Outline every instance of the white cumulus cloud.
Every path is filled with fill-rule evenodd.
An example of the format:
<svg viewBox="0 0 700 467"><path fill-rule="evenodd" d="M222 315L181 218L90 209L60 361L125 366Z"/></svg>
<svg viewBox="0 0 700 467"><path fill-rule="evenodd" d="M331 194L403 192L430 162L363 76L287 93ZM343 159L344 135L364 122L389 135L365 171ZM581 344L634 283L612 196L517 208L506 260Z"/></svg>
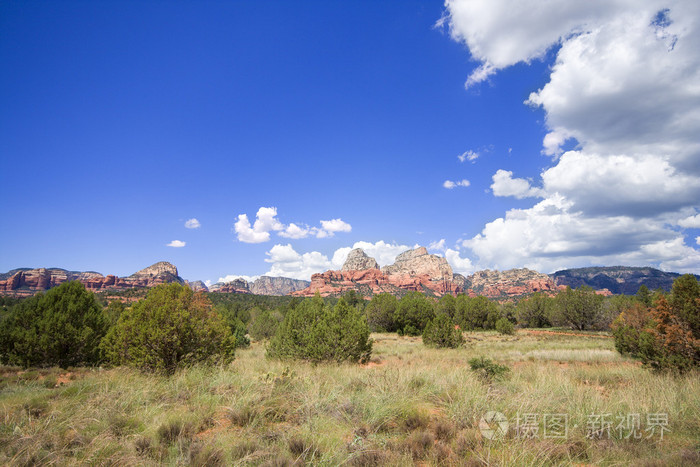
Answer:
<svg viewBox="0 0 700 467"><path fill-rule="evenodd" d="M322 272L331 268L331 263L326 256L316 251L301 254L295 251L291 244L284 245L280 244L276 244L266 253L267 257L265 261L271 264L270 270L264 275L276 277L287 277L305 280L309 280L313 273Z"/></svg>
<svg viewBox="0 0 700 467"><path fill-rule="evenodd" d="M247 243L261 243L270 240L270 231L277 231L285 229L282 223L276 218L278 210L274 207L261 207L256 214L256 218L255 222L252 226L246 214L240 214L237 221L233 227L238 236L238 240Z"/></svg>
<svg viewBox="0 0 700 467"><path fill-rule="evenodd" d="M242 279L248 282L252 282L259 278L261 276L256 276L238 275L230 274L221 277L220 276L216 283L226 283L231 282L238 279ZM209 286L209 284L206 285Z"/></svg>
<svg viewBox="0 0 700 467"><path fill-rule="evenodd" d="M277 208L273 207L262 207L257 211L255 223L252 226L249 220L247 214L240 214L234 225L234 231L236 232L238 240L247 243L262 243L271 240L271 232L277 232L278 235L285 238L296 239L306 238L312 236L319 238L333 237L338 232L350 232L352 228L350 224L339 218L330 220L320 220L321 227L310 227L304 224L291 223L286 225L279 221L277 217Z"/></svg>
<svg viewBox="0 0 700 467"><path fill-rule="evenodd" d="M445 251L445 257L455 273L459 273L464 275L468 275L473 273L476 269L472 262L469 258L461 258L459 250L448 248Z"/></svg>
<svg viewBox="0 0 700 467"><path fill-rule="evenodd" d="M284 230L279 232L279 235L286 238L297 239L304 238L308 236L311 230L306 226L298 225L294 223L290 223Z"/></svg>
<svg viewBox="0 0 700 467"><path fill-rule="evenodd" d="M513 172L500 169L492 177L493 182L491 186L491 189L494 195L500 197L505 197L512 196L521 199L529 197L541 197L543 193L543 190L531 186L529 181L525 179L512 177Z"/></svg>
<svg viewBox="0 0 700 467"><path fill-rule="evenodd" d="M438 241L434 241L429 244L427 248L428 250L435 251L444 252L446 249L446 242L444 238Z"/></svg>
<svg viewBox="0 0 700 467"><path fill-rule="evenodd" d="M184 224L186 228L191 229L196 229L201 227L201 225L197 218L192 218L187 220Z"/></svg>
<svg viewBox="0 0 700 467"><path fill-rule="evenodd" d="M467 86L474 86L507 67L541 58L552 47L557 56L546 85L531 93L525 104L544 109L546 131L541 152L553 156L552 165L541 173L541 189L503 169L498 171L493 180L492 190L495 196L540 197L544 199L528 209L513 209L486 225L480 233L463 243L478 256L480 265L491 267L532 267L547 270L593 264L645 264L685 271L700 269L700 252L687 244L673 226L693 228L697 221L687 211L700 208L700 71L700 2L687 1L592 0L580 3L563 0L448 0L442 24L448 24L453 39L467 45L473 59L480 63L467 79ZM565 145L575 148L565 153Z"/></svg>
<svg viewBox="0 0 700 467"><path fill-rule="evenodd" d="M178 248L184 247L186 244L186 242L178 240L174 240L169 243L165 246L171 247Z"/></svg>
<svg viewBox="0 0 700 467"><path fill-rule="evenodd" d="M325 220L320 221L323 231L327 232L329 236L333 236L337 232L349 232L352 230L351 225L338 218L339 219Z"/></svg>
<svg viewBox="0 0 700 467"><path fill-rule="evenodd" d="M468 180L464 179L463 180L457 181L453 181L447 180L443 183L443 187L447 189L452 189L458 187L467 187L471 184Z"/></svg>
<svg viewBox="0 0 700 467"><path fill-rule="evenodd" d="M700 214L695 215L687 217L682 219L678 221L678 225L685 228L700 228Z"/></svg>

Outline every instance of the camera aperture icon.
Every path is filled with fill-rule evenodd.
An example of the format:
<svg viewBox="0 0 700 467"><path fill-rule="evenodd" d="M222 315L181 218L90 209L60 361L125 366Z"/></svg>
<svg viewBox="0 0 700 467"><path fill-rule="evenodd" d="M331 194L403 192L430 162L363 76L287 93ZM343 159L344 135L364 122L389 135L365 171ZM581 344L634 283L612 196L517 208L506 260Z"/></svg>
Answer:
<svg viewBox="0 0 700 467"><path fill-rule="evenodd" d="M507 433L509 426L506 416L500 412L492 411L488 411L481 419L479 423L479 428L482 435L485 439L495 440L504 438Z"/></svg>

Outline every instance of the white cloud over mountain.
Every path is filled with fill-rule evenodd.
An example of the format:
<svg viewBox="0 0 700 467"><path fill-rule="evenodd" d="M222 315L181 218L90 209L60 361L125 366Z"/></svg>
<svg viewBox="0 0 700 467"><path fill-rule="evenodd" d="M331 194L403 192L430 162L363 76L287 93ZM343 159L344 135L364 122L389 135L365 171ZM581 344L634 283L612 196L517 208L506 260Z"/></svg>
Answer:
<svg viewBox="0 0 700 467"><path fill-rule="evenodd" d="M321 227L310 227L304 224L291 223L287 225L282 224L277 218L277 207L261 207L256 214L256 219L252 226L249 220L247 214L240 214L234 225L234 231L236 232L238 240L245 243L261 243L269 241L271 238L270 232L276 232L281 237L292 239L299 239L314 236L317 238L333 237L337 232L351 232L352 226L339 218L330 220L320 220Z"/></svg>
<svg viewBox="0 0 700 467"><path fill-rule="evenodd" d="M271 276L289 277L291 278L308 280L313 273L324 271L330 268L331 263L326 256L316 251L301 254L295 251L291 244L276 244L266 253L267 257L265 261L271 264L271 269L264 275Z"/></svg>
<svg viewBox="0 0 700 467"><path fill-rule="evenodd" d="M355 248L362 248L368 256L375 258L380 266L393 264L397 255L410 249L418 247L418 245L411 246L385 242L380 240L376 242L359 241L348 247L343 247L336 249L331 258L317 251L302 253L297 252L290 244L276 244L267 252L265 261L271 264L270 270L263 275L272 276L289 277L297 279L309 280L312 274L329 270L339 270L345 262L350 251Z"/></svg>
<svg viewBox="0 0 700 467"><path fill-rule="evenodd" d="M544 199L528 209L513 209L486 225L480 233L463 243L474 252L480 265L503 268L529 266L543 271L590 264L650 264L680 271L697 271L700 267L700 251L686 244L680 228L698 228L695 219L687 216L688 210L700 207L700 47L700 2L684 1L595 0L584 2L557 0L526 0L515 2L500 0L448 0L442 24L448 24L452 38L467 45L471 54L481 65L468 77L466 87L478 85L502 69L541 58L551 48L558 48L548 83L531 93L525 104L545 110L547 131L541 152L554 158L552 166L541 173L541 189L503 169L496 171L491 188L495 196L540 197ZM576 149L564 152L570 141Z"/></svg>
<svg viewBox="0 0 700 467"><path fill-rule="evenodd" d="M263 275L272 276L280 276L308 280L313 273L323 272L327 270L339 270L345 262L350 251L356 248L362 248L367 255L374 258L381 267L389 265L394 263L398 255L408 250L418 248L417 244L412 246L400 244L394 242L390 243L381 240L376 242L357 241L352 246L337 248L331 258L317 251L299 253L290 245L275 244L267 253L265 261L271 264L270 270ZM445 239L432 243L429 249L442 251L455 272L466 274L472 273L475 269L470 259L461 257L458 249L445 248Z"/></svg>
<svg viewBox="0 0 700 467"><path fill-rule="evenodd" d="M219 278L216 283L226 283L231 282L237 279L242 279L248 282L253 282L261 276L234 275L230 274ZM205 285L210 286L212 281L206 281L210 283Z"/></svg>
<svg viewBox="0 0 700 467"><path fill-rule="evenodd" d="M165 246L176 248L180 248L186 246L186 242L178 240L174 240L169 243Z"/></svg>

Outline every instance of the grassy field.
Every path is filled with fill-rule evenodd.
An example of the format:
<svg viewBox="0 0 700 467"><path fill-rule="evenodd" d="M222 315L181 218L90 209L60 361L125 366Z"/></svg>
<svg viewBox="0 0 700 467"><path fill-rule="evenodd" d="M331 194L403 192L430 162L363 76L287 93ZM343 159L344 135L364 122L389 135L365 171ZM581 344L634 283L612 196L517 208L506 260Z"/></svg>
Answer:
<svg viewBox="0 0 700 467"><path fill-rule="evenodd" d="M467 345L455 351L424 348L421 339L377 333L372 361L367 365L317 365L266 360L264 345L254 343L249 349L239 350L235 362L227 368L192 368L167 379L126 369L19 370L7 367L0 369L0 463L15 465L45 464L196 465L459 465L700 465L700 379L697 373L679 377L653 373L618 355L609 336L522 330L512 337L488 332L467 334ZM512 369L503 380L487 381L469 370L468 359L484 355ZM503 439L487 439L479 421L490 411L502 412L509 425Z"/></svg>

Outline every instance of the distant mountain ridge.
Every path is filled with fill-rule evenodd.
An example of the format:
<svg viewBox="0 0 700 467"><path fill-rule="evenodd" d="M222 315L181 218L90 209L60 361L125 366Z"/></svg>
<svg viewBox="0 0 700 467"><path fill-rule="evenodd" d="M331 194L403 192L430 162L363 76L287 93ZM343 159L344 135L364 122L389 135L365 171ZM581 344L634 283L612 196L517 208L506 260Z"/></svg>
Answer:
<svg viewBox="0 0 700 467"><path fill-rule="evenodd" d="M379 269L376 260L370 257L361 249L352 250L341 269L337 271L329 271L312 275L309 287L295 292L291 295L303 297L313 296L317 293L323 296L339 296L351 290L366 298L382 292L400 296L414 290L432 296L441 296L448 293L455 294L464 291L455 279L452 269L445 258L429 254L424 246L400 253L393 264Z"/></svg>
<svg viewBox="0 0 700 467"><path fill-rule="evenodd" d="M412 291L416 291L437 297L449 294L465 293L471 296L481 295L497 299L507 299L526 295L536 292L554 293L559 290L553 280L545 274L525 269L515 269L501 272L485 270L466 277L455 273L445 258L440 256L429 254L424 246L398 254L394 263L379 269L376 261L360 249L352 250L341 270L314 274L309 287L292 294L299 296L313 296L316 292L323 296L339 296L351 289L365 298L371 298L374 294L385 293L401 296Z"/></svg>
<svg viewBox="0 0 700 467"><path fill-rule="evenodd" d="M266 295L283 296L307 288L311 282L307 281L283 277L261 276L255 280L250 282L240 278L224 283L217 283L209 287L209 291L220 293L239 293L261 295Z"/></svg>
<svg viewBox="0 0 700 467"><path fill-rule="evenodd" d="M614 294L634 295L642 284L649 289L653 291L659 288L670 291L674 280L682 275L678 273L662 271L651 267L637 267L614 266L610 267L590 267L569 269L558 271L550 275L557 285L568 286L575 288L585 285L597 289L607 289ZM699 279L699 275L694 275Z"/></svg>
<svg viewBox="0 0 700 467"><path fill-rule="evenodd" d="M339 296L351 289L368 298L377 293L385 292L400 296L413 290L435 296L447 294L467 293L472 296L481 295L496 299L509 299L537 292L555 293L566 286L575 288L585 285L598 290L606 290L613 294L634 295L642 284L651 290L660 288L669 291L673 283L681 274L648 267L633 267L621 266L576 268L561 270L549 275L523 268L504 271L478 271L466 277L453 272L445 258L430 254L422 247L399 254L394 264L380 269L376 261L360 249L352 250L341 270L314 274L311 281L279 277L262 276L251 283L241 278L225 283L218 283L208 287L201 281L186 281L179 276L177 268L169 262L160 261L127 277L106 276L94 271L71 271L60 268L18 268L0 274L0 295L28 296L72 280L79 280L91 291L107 290L117 291L135 288L153 287L159 284L177 282L198 291L268 295L280 295L313 296L317 291L324 296Z"/></svg>
<svg viewBox="0 0 700 467"><path fill-rule="evenodd" d="M103 276L99 273L91 271L87 272L71 271L59 268L19 268L0 275L0 294L20 296L30 296L40 291L44 291L68 281L77 280L84 284L87 289L95 291L104 290L111 290L116 291L134 288L151 287L164 283L176 282L182 284L187 283L178 274L177 267L167 262L158 262L127 277L118 277L114 275Z"/></svg>

